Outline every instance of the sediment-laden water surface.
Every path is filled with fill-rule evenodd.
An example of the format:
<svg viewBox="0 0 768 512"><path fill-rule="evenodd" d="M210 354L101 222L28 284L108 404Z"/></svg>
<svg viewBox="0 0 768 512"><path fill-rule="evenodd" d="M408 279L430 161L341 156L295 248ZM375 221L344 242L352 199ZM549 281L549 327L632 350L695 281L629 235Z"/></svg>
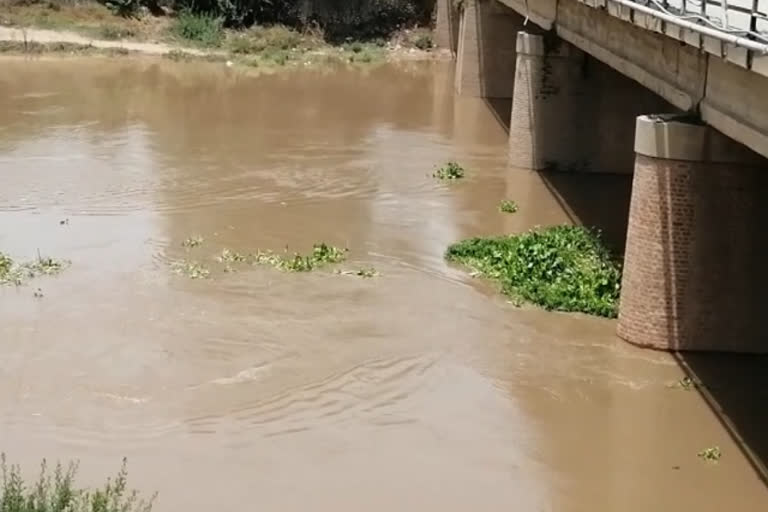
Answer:
<svg viewBox="0 0 768 512"><path fill-rule="evenodd" d="M0 290L0 446L32 476L40 458L80 458L84 480L98 482L128 456L131 482L145 492L160 491L156 510L389 511L765 511L768 505L765 486L697 392L669 386L683 375L671 356L632 348L614 337L614 321L513 306L488 285L443 262L445 246L464 237L520 231L536 225L597 219L620 248L629 183L626 178L538 175L506 167L506 132L490 107L480 100L453 99L450 63L403 63L360 71L342 70L248 77L221 66L122 60L5 61L0 64L0 250L22 260L39 253L72 261L63 274ZM267 266L235 265L231 273L213 259L225 249L245 253L260 249L308 251L316 241L350 248L346 262L308 273L286 273ZM454 158L468 168L466 179L447 184L431 177L434 166ZM204 263L212 271L208 279L193 280L172 271L171 262L184 258ZM718 445L724 455L716 465L699 459L697 452ZM369 279L333 272L370 267L381 275ZM500 214L496 205L507 197L520 205L516 214ZM203 244L187 250L182 241L200 235Z"/></svg>

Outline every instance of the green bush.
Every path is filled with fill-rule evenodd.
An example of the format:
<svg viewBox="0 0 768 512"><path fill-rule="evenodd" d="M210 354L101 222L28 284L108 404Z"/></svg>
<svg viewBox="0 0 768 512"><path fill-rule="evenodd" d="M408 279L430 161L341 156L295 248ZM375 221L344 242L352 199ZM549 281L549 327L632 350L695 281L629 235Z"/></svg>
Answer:
<svg viewBox="0 0 768 512"><path fill-rule="evenodd" d="M206 12L222 18L224 25L238 27L249 26L255 23L268 25L279 23L297 27L320 26L331 40L342 41L346 39L370 39L389 36L398 28L419 23L428 23L435 0L179 0L175 0L174 7L178 10L188 10L192 12Z"/></svg>
<svg viewBox="0 0 768 512"><path fill-rule="evenodd" d="M142 0L103 0L102 3L103 3L117 14L126 17L133 16L137 13L139 8L142 4Z"/></svg>
<svg viewBox="0 0 768 512"><path fill-rule="evenodd" d="M179 14L172 27L172 32L177 36L187 41L195 43L204 46L211 47L218 46L222 41L224 34L222 27L222 20L209 14L199 13L194 13L190 11L184 11Z"/></svg>
<svg viewBox="0 0 768 512"><path fill-rule="evenodd" d="M121 469L114 479L108 479L103 488L92 490L75 488L75 479L77 471L77 464L71 463L65 468L59 463L50 475L45 461L42 462L38 480L30 485L24 483L19 466L8 466L4 453L0 457L0 468L2 472L2 485L0 489L0 511L5 512L150 512L153 506L154 496L148 500L140 500L137 491L128 491L127 486L127 475L125 458Z"/></svg>
<svg viewBox="0 0 768 512"><path fill-rule="evenodd" d="M584 227L566 226L556 226L531 231L518 235L493 238L474 238L451 245L446 252L446 259L458 262L476 270L483 275L500 282L504 293L521 298L551 310L581 312L607 317L617 316L621 276L620 267L613 260L596 233Z"/></svg>

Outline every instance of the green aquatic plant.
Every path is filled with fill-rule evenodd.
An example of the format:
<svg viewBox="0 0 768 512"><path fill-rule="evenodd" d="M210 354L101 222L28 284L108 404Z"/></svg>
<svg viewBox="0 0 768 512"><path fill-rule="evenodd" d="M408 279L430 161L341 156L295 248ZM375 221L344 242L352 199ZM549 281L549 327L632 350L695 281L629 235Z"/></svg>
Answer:
<svg viewBox="0 0 768 512"><path fill-rule="evenodd" d="M28 262L16 262L7 255L0 252L0 285L7 284L21 285L26 280L45 275L53 275L57 274L63 270L70 264L69 261L56 259L48 257L44 257L39 254L36 260Z"/></svg>
<svg viewBox="0 0 768 512"><path fill-rule="evenodd" d="M708 462L718 462L722 455L720 448L718 446L714 446L702 450L702 451L698 452L697 456L702 459Z"/></svg>
<svg viewBox="0 0 768 512"><path fill-rule="evenodd" d="M457 163L452 161L447 163L443 166L439 168L433 173L433 177L442 180L457 180L463 178L465 175L465 170L462 166Z"/></svg>
<svg viewBox="0 0 768 512"><path fill-rule="evenodd" d="M498 208L500 212L507 213L514 213L518 211L518 206L516 202L512 200L505 199L501 201Z"/></svg>
<svg viewBox="0 0 768 512"><path fill-rule="evenodd" d="M120 471L114 478L109 478L101 489L85 489L76 487L75 483L78 467L78 463L70 463L65 467L58 463L52 473L48 470L46 460L42 461L39 475L37 480L28 484L24 481L19 465L8 465L5 454L0 456L0 470L2 474L0 485L0 511L5 512L151 512L156 495L152 495L148 500L140 499L138 491L127 489L127 462L124 458Z"/></svg>
<svg viewBox="0 0 768 512"><path fill-rule="evenodd" d="M210 277L210 270L204 265L198 262L185 260L179 260L171 263L171 267L174 273L185 276L191 279L206 279Z"/></svg>
<svg viewBox="0 0 768 512"><path fill-rule="evenodd" d="M555 226L532 230L522 234L492 238L473 238L450 245L446 253L446 258L471 268L481 275L500 282L503 292L551 310L585 313L612 318L617 315L621 276L621 270L602 243L597 233L587 228L575 226Z"/></svg>

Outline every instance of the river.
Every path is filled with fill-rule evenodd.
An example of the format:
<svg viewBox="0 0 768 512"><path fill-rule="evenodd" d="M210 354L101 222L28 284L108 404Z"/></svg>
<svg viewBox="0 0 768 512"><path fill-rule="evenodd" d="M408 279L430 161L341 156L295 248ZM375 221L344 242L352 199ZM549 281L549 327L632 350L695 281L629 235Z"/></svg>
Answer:
<svg viewBox="0 0 768 512"><path fill-rule="evenodd" d="M300 71L253 78L220 65L95 59L2 60L0 75L0 250L22 259L44 254L73 262L60 276L40 278L23 287L0 287L0 449L34 476L39 459L80 459L82 482L95 483L118 469L121 456L128 456L129 482L147 494L160 491L155 510L392 511L768 511L767 489L699 393L670 386L684 375L671 355L634 348L615 337L615 321L513 306L490 285L443 261L446 245L469 236L516 232L534 226L601 218L608 237L621 247L629 187L629 177L544 176L507 167L505 127L483 101L453 98L450 62L397 63L365 70ZM368 279L321 270L309 273L284 273L269 267L247 267L225 274L212 259L223 250L308 250L316 241L349 247L349 259L337 268L374 267L381 275ZM191 255L212 267L211 279L193 280L172 273L168 263ZM454 158L469 170L465 180L445 184L430 177L435 166ZM697 452L716 444L724 455L717 465L698 459ZM515 215L499 213L497 204L506 197L520 204ZM202 246L187 251L180 244L193 234L204 237Z"/></svg>

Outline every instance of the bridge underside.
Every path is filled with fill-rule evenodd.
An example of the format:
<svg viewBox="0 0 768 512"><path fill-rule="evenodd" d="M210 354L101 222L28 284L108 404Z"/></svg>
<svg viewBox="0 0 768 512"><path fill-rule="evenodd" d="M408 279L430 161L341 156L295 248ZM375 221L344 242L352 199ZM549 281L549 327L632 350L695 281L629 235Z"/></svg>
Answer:
<svg viewBox="0 0 768 512"><path fill-rule="evenodd" d="M762 290L768 288L768 267L758 261L768 248L761 231L768 219L768 164L764 157L768 155L768 77L666 35L667 28L629 14L631 23L605 9L595 9L577 0L504 1L464 0L459 11L452 0L439 0L437 40L457 54L455 86L459 95L512 100L509 115L509 160L513 168L575 172L634 173L618 328L619 336L637 345L676 350L705 350L768 353L768 323L761 322ZM677 34L683 40L691 34Z"/></svg>

